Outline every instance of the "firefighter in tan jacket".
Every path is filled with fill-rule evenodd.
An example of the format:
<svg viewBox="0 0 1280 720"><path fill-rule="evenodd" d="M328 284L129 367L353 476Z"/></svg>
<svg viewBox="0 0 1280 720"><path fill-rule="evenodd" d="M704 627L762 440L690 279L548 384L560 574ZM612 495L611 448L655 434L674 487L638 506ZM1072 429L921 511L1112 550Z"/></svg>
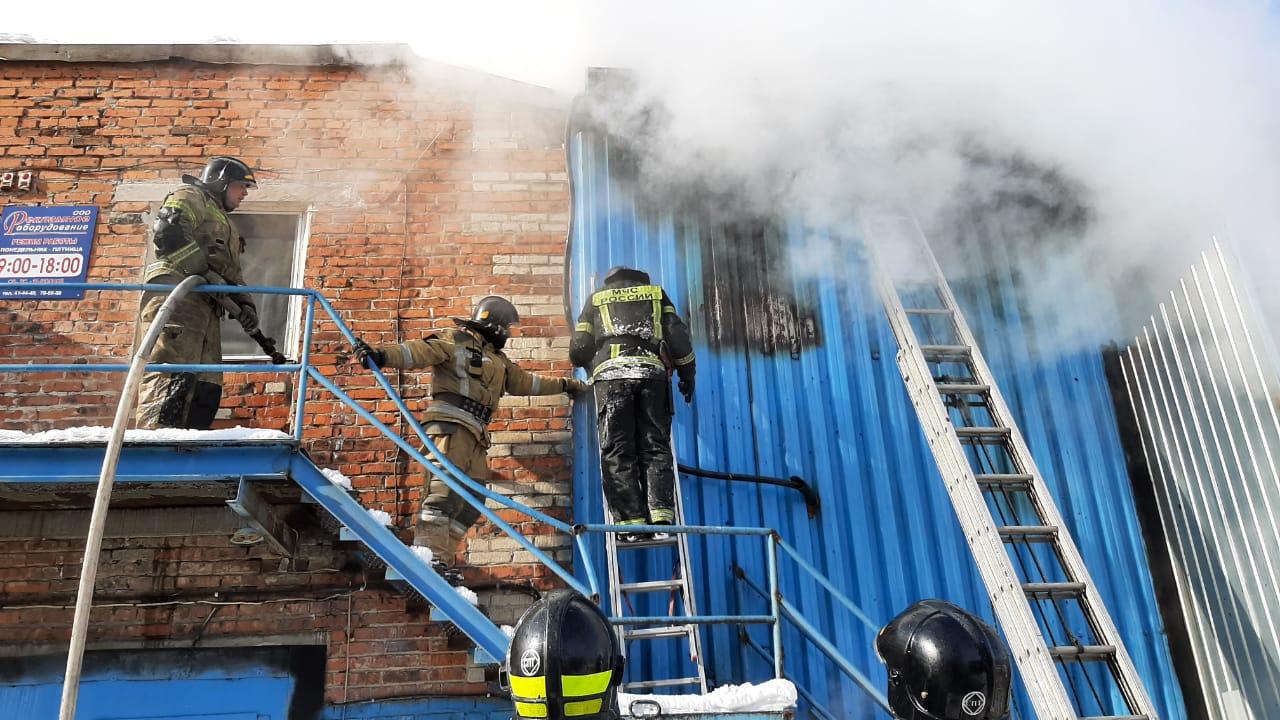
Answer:
<svg viewBox="0 0 1280 720"><path fill-rule="evenodd" d="M478 302L470 319L457 318L458 329L396 344L373 346L357 340L355 360L363 366L366 357L382 368L413 369L432 367L432 400L421 418L428 437L453 464L477 482L488 483L489 473L486 451L490 443L487 426L504 393L523 396L584 393L586 384L576 379L540 376L524 370L501 351L510 335L510 326L519 320L516 308L504 298L489 295ZM425 481L426 497L415 525L414 544L430 548L439 567L451 568L458 543L478 518L480 512L450 490L447 485L428 472Z"/></svg>
<svg viewBox="0 0 1280 720"><path fill-rule="evenodd" d="M236 158L221 156L210 159L199 178L183 175L184 184L166 197L158 213L147 250L144 283L175 286L188 276L215 273L228 284L243 285L241 262L241 241L228 216L256 185L252 169ZM222 388L221 372L149 373L143 375L137 409L138 427L209 429L220 403ZM149 358L151 363L216 364L222 361L221 338L222 308L214 294L192 292L180 301L163 329ZM250 295L234 292L228 296L240 307L234 317L248 334L258 330L258 313ZM169 293L165 292L144 292L137 326L139 336L145 333Z"/></svg>

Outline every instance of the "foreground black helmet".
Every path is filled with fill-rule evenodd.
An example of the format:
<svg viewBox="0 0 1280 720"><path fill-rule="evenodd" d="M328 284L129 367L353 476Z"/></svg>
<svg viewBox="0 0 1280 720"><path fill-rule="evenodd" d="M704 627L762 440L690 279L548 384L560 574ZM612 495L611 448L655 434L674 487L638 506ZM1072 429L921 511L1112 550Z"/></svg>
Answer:
<svg viewBox="0 0 1280 720"><path fill-rule="evenodd" d="M1007 717L1011 676L1009 653L1003 641L993 628L959 607L946 601L929 599L912 605L882 628L876 639L877 652L888 670L888 699L895 716L901 720L1000 720Z"/></svg>
<svg viewBox="0 0 1280 720"><path fill-rule="evenodd" d="M460 324L474 329L482 334L496 347L501 349L510 335L510 326L519 322L518 312L513 304L504 298L497 296L488 296L481 299L476 305L469 319L458 319Z"/></svg>
<svg viewBox="0 0 1280 720"><path fill-rule="evenodd" d="M237 158L226 156L217 156L209 160L205 166L199 179L202 184L217 193L225 191L229 183L235 181L242 182L251 187L256 187L256 182L252 169L245 163Z"/></svg>
<svg viewBox="0 0 1280 720"><path fill-rule="evenodd" d="M607 283L615 281L624 281L640 283L648 283L651 281L648 273L623 265L618 265L609 269L604 276L604 282Z"/></svg>
<svg viewBox="0 0 1280 720"><path fill-rule="evenodd" d="M520 619L506 657L506 666L517 718L537 718L547 720L605 720L617 717L616 692L622 678L623 662L616 637L606 617L596 605L574 590L553 590L532 605Z"/></svg>

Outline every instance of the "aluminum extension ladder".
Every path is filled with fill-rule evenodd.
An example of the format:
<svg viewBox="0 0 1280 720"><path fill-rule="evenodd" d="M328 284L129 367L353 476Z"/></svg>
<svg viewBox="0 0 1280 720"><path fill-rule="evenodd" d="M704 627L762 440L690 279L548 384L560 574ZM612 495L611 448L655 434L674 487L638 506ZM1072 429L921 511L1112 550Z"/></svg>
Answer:
<svg viewBox="0 0 1280 720"><path fill-rule="evenodd" d="M927 241L913 217L883 213L865 218L864 231L883 303L899 347L897 363L957 515L1039 720L1074 720L1078 718L1118 718L1156 720L1155 709L1094 584Z"/></svg>
<svg viewBox="0 0 1280 720"><path fill-rule="evenodd" d="M688 535L681 533L662 539L646 539L633 543L619 543L615 533L605 533L609 591L612 615L616 619L625 618L624 607L630 607L629 597L644 594L667 592L672 594L680 607L674 608L671 615L697 616L697 604L690 584L687 568L691 567L689 558ZM652 641L682 637L688 644L690 663L696 667L696 674L685 677L626 682L620 687L623 692L642 692L663 688L697 687L699 692L705 694L708 689L702 650L700 627L694 624L672 624L634 628L621 624L614 626L625 657L628 641ZM619 552L636 553L667 547L676 548L673 578L665 579L624 582L621 576ZM672 445L675 500L675 525L685 525L680 478L674 464L674 441ZM604 501L604 515L606 523L614 523L607 501Z"/></svg>

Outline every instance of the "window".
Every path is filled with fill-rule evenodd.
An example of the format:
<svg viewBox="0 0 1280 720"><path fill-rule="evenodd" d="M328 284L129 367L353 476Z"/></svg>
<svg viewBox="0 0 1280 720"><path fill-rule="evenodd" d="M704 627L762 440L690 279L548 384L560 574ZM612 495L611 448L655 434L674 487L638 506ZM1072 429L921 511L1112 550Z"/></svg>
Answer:
<svg viewBox="0 0 1280 720"><path fill-rule="evenodd" d="M302 287L306 239L308 232L308 214L301 212L255 212L251 210L234 212L230 217L234 226L245 241L241 262L245 283L252 286ZM303 299L295 295L254 295L263 334L275 340L277 349L288 356L296 356L301 334ZM222 346L224 360L260 359L266 356L255 342L246 335L235 320L224 319L222 326Z"/></svg>

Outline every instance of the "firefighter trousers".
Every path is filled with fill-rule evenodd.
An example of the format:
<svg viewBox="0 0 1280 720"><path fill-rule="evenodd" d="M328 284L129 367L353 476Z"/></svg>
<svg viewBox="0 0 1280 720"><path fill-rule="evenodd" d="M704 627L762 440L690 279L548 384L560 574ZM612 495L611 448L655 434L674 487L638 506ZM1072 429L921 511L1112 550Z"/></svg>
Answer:
<svg viewBox="0 0 1280 720"><path fill-rule="evenodd" d="M674 463L670 441L672 410L670 383L665 377L646 379L597 380L594 385L597 408L597 426L601 456L601 470L604 494L615 523L624 524L674 522Z"/></svg>
<svg viewBox="0 0 1280 720"><path fill-rule="evenodd" d="M452 567L459 543L480 515L479 510L471 505L429 471L424 480L425 497L415 527L414 544L430 548L435 558ZM489 477L486 446L468 429L457 423L443 422L428 422L424 428L428 437L445 457L471 478L482 484L487 484ZM435 460L424 450L429 460Z"/></svg>
<svg viewBox="0 0 1280 720"><path fill-rule="evenodd" d="M211 426L220 402L222 390L222 374L217 372L195 373L150 373L144 373L141 383L136 415L138 428L174 428L207 429ZM216 364L221 362L221 314L215 307L211 296L206 294L189 294L180 301L161 332L149 358L150 363ZM144 334L167 297L167 293L148 292L143 295L137 328L139 339Z"/></svg>

